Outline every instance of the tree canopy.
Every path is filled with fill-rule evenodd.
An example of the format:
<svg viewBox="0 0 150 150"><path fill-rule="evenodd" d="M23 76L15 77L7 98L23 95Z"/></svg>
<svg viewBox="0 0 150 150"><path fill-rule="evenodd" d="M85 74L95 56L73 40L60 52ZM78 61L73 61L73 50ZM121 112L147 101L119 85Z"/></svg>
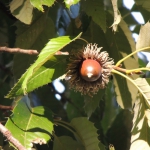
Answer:
<svg viewBox="0 0 150 150"><path fill-rule="evenodd" d="M0 139L0 145L2 149L7 150L11 149L28 150L34 149L39 150L125 150L139 150L150 149L150 80L149 76L150 66L147 57L140 52L149 52L150 48L150 2L147 0L134 0L134 4L131 9L126 8L122 0L62 0L0 0L0 100L0 116L1 120L0 129L1 134ZM134 12L140 12L145 22L142 26L132 14ZM53 83L57 80L64 86L64 92L60 91L60 85ZM133 34L138 34L137 42L133 37ZM141 57L136 56L140 53Z"/></svg>

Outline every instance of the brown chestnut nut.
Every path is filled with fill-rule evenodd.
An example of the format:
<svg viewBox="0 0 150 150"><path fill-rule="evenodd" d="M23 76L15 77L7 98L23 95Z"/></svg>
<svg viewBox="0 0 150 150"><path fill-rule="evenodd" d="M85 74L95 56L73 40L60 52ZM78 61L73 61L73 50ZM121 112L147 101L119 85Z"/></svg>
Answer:
<svg viewBox="0 0 150 150"><path fill-rule="evenodd" d="M87 59L83 61L80 69L80 74L83 79L87 81L91 82L95 81L101 76L102 68L100 64L100 63L95 60L91 59Z"/></svg>

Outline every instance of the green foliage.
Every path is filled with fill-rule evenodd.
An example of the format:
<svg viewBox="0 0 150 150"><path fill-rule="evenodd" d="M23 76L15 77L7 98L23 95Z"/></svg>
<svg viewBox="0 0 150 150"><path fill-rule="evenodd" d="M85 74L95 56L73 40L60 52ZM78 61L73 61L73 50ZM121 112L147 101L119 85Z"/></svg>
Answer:
<svg viewBox="0 0 150 150"><path fill-rule="evenodd" d="M93 21L99 25L103 30L105 33L106 29L106 18L105 14L106 15L104 10L104 6L102 0L101 2L97 0L92 0L94 1L88 0L86 1L84 1L82 7L81 7L83 11L87 13L87 15L92 16Z"/></svg>
<svg viewBox="0 0 150 150"><path fill-rule="evenodd" d="M59 137L55 136L54 142L54 146L53 150L61 150L59 149L64 150L71 150L69 149L75 150L80 149L81 150L85 150L83 146L79 143L71 138L72 137L67 136L63 136Z"/></svg>
<svg viewBox="0 0 150 150"><path fill-rule="evenodd" d="M39 0L30 0L30 2L33 6L34 7L35 7L39 10L43 12L44 10L42 5L45 5L49 7L53 5L55 1L53 0L41 0L43 1Z"/></svg>
<svg viewBox="0 0 150 150"><path fill-rule="evenodd" d="M68 9L70 8L70 6L77 4L80 0L64 0L65 4Z"/></svg>
<svg viewBox="0 0 150 150"><path fill-rule="evenodd" d="M30 0L20 0L22 1L18 0L13 0L10 4L10 10L13 15L22 22L26 24L30 24L32 20L33 15L32 14L33 10L33 6L31 5Z"/></svg>
<svg viewBox="0 0 150 150"><path fill-rule="evenodd" d="M27 92L30 92L37 88L49 83L53 80L59 77L63 74L65 73L66 63L65 58L63 56L58 58L53 56L47 63L39 68L29 80L27 84ZM22 84L25 79L27 72L19 79L19 80L15 85L8 95L7 94L6 98L12 98L16 96L23 95L24 93L23 89L22 88ZM58 66L60 67L57 67Z"/></svg>
<svg viewBox="0 0 150 150"><path fill-rule="evenodd" d="M72 127L74 128L82 143L86 150L92 150L90 149L99 150L98 143L99 145L99 141L97 137L98 136L96 132L98 130L94 127L93 123L88 121L87 118L81 117L77 118L74 118L71 122ZM80 122L80 126L79 124Z"/></svg>
<svg viewBox="0 0 150 150"><path fill-rule="evenodd" d="M129 149L133 150L138 149L136 150L144 149L148 149L150 148L149 144L150 145L149 139L150 137L150 119L149 117L150 113L149 115L150 110L145 103L143 96L140 94L136 102L135 101L134 111L133 126L132 131L131 144L131 148ZM140 147L138 146L140 143Z"/></svg>
<svg viewBox="0 0 150 150"><path fill-rule="evenodd" d="M136 0L130 11L124 6L122 0L117 3L113 0L112 1L84 0L67 0L54 2L54 0L11 0L0 0L0 47L0 51L8 49L1 47L2 46L27 50L37 50L39 55L18 54L13 55L9 53L0 53L0 110L0 118L2 122L8 118L5 126L18 141L27 149L34 148L48 150L78 150L129 150L127 149L135 150L150 149L150 77L150 71L149 62L144 58L137 59L137 53L143 51L149 52L150 48L150 25L149 21L150 3L148 0ZM70 62L70 55L76 54L88 44L86 43L95 43L99 47L103 47L101 51L107 51L110 58L114 59L114 65L111 69L112 74L109 78L109 82L104 89L99 89L98 93L91 97L84 95L70 88L68 84L69 79L74 78L74 74L70 77L65 77L66 69ZM144 18L145 24L141 26L131 14L133 11L140 12ZM66 79L60 82L64 87L64 91L61 93L59 85L53 85L55 79L59 80ZM8 149L8 142L4 147L2 135L0 141L0 146L4 149ZM10 112L4 105L13 106L12 114L10 116ZM133 37L133 33L140 34L136 43ZM105 77L106 72L102 69L101 76ZM80 63L77 72L80 76ZM15 144L10 143L15 150ZM102 67L107 64L101 64ZM134 30L129 30L134 27ZM103 78L103 81L107 79Z"/></svg>
<svg viewBox="0 0 150 150"><path fill-rule="evenodd" d="M27 149L31 148L35 140L36 141L38 139L42 139L45 143L45 144L51 139L52 131L53 133L52 112L47 108L42 106L34 107L34 108L30 106L31 100L26 96L24 96L17 104L13 111L13 113L8 120L6 124L6 127L10 130L11 130L12 135L17 139L19 139L20 143Z"/></svg>

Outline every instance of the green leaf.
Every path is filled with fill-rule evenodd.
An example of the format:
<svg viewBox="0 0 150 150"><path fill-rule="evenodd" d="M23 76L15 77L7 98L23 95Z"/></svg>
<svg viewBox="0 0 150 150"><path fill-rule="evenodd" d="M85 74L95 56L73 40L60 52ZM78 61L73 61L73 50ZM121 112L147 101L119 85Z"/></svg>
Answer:
<svg viewBox="0 0 150 150"><path fill-rule="evenodd" d="M116 95L117 102L121 108L131 109L132 107L132 103L133 105L132 101L134 102L135 100L136 99L132 100L131 95L131 94L128 88L127 84L127 80L122 77L118 76L119 75L114 75L114 83ZM134 86L133 89L136 89Z"/></svg>
<svg viewBox="0 0 150 150"><path fill-rule="evenodd" d="M58 57L54 57L54 55L45 65L40 67L36 72L29 80L27 84L27 92L30 92L37 88L49 83L53 80L59 77L63 74L65 73L66 63L66 57L62 56ZM27 73L27 71L19 80L7 95L6 98L12 98L21 95L23 95L23 91L21 87Z"/></svg>
<svg viewBox="0 0 150 150"><path fill-rule="evenodd" d="M112 124L110 126L109 130L108 130L106 135L104 136L106 136L108 141L109 141L109 143L113 145L114 145L115 150L129 150L130 148L130 141L132 125L133 113L130 111L126 109L120 109L120 111L118 111L118 113ZM114 147L111 147L111 145L110 146L110 148L112 148Z"/></svg>
<svg viewBox="0 0 150 150"><path fill-rule="evenodd" d="M138 79L134 80L134 82L138 88L140 93L142 94L146 101L146 102L150 108L150 86L146 80L145 78L136 78Z"/></svg>
<svg viewBox="0 0 150 150"><path fill-rule="evenodd" d="M80 0L64 0L66 7L69 9L71 5L73 5L77 4Z"/></svg>
<svg viewBox="0 0 150 150"><path fill-rule="evenodd" d="M30 0L30 1L33 6L34 7L35 7L39 10L43 12L44 10L42 5L48 6L49 7L53 5L55 1L56 0Z"/></svg>
<svg viewBox="0 0 150 150"><path fill-rule="evenodd" d="M30 0L14 0L10 3L9 7L10 5L10 10L13 15L22 22L26 24L30 24L32 20L32 18L33 14L32 16L33 7L30 2Z"/></svg>
<svg viewBox="0 0 150 150"><path fill-rule="evenodd" d="M53 150L86 150L84 148L81 144L74 140L70 137L69 136L65 136L57 137L55 134L54 139L54 143Z"/></svg>
<svg viewBox="0 0 150 150"><path fill-rule="evenodd" d="M47 108L42 106L34 107L33 109L30 105L30 101L28 97L26 96L24 96L17 104L13 111L13 113L5 125L8 130L10 130L13 136L20 141L21 144L27 149L31 148L33 142L39 139L43 140L45 144L51 139L51 137L53 130L52 116L52 112Z"/></svg>
<svg viewBox="0 0 150 150"><path fill-rule="evenodd" d="M82 2L84 3L80 6L83 6L81 7L83 11L87 13L87 15L92 17L93 21L99 25L105 33L106 29L106 14L105 14L103 1L95 0L90 1L92 0L87 0Z"/></svg>
<svg viewBox="0 0 150 150"><path fill-rule="evenodd" d="M81 141L85 148L85 150L99 150L99 142L97 133L97 129L95 128L93 123L87 120L88 119L84 117L80 117L78 118L74 118L71 122L72 127L73 127L79 136L81 140Z"/></svg>
<svg viewBox="0 0 150 150"><path fill-rule="evenodd" d="M143 27L142 25L140 31L136 45L136 48L137 50L145 47L150 47L150 34L149 36L150 28L150 22L147 22Z"/></svg>
<svg viewBox="0 0 150 150"><path fill-rule="evenodd" d="M100 100L101 100L105 93L105 90L101 89L100 89L98 93L92 97L86 96L85 95L84 102L85 102L84 109L88 117L90 117L94 111L95 111L97 107L99 107Z"/></svg>
<svg viewBox="0 0 150 150"><path fill-rule="evenodd" d="M16 23L17 28L16 32L17 36L16 40L15 47L17 47L25 49L34 49L40 51L45 45L48 41L50 39L54 37L55 37L55 27L53 22L48 16L47 18L47 13L44 13L44 14L37 17L36 18L32 23L30 26L25 25L19 22ZM16 79L19 79L21 76L27 69L37 58L37 56L20 54L16 54L14 57L14 61L13 68L14 75Z"/></svg>
<svg viewBox="0 0 150 150"><path fill-rule="evenodd" d="M120 108L118 107L116 107L115 93L114 88L113 82L109 82L106 89L105 96L105 106L103 118L101 121L102 129L103 129L103 133L106 134L107 131L110 126L115 118Z"/></svg>
<svg viewBox="0 0 150 150"><path fill-rule="evenodd" d="M150 5L149 0L141 0L143 1L139 0L135 0L135 2L138 6L143 8L150 12Z"/></svg>
<svg viewBox="0 0 150 150"><path fill-rule="evenodd" d="M111 30L107 30L106 34L106 38L109 46L108 50L108 54L109 52L111 58L113 58L115 62L116 62L123 58L132 52L135 51L135 43L133 38L131 32L127 26L127 24L122 20L119 25L118 28L118 33L117 31L114 35ZM132 83L125 79L119 76L115 76L114 78L115 90L118 104L123 108L132 108L132 104L133 105L136 98L137 91L138 91L132 84ZM124 67L127 69L131 69L138 68L138 65L137 56L133 56L135 57L130 58L125 61L124 62L122 67ZM108 20L110 24L112 19L113 20L112 16L108 13ZM125 40L122 40L123 39Z"/></svg>
<svg viewBox="0 0 150 150"><path fill-rule="evenodd" d="M135 103L134 110L133 126L132 130L131 145L130 150L145 150L143 149L147 150L150 149L150 110L145 103L144 99L141 94L136 101Z"/></svg>
<svg viewBox="0 0 150 150"><path fill-rule="evenodd" d="M79 36L72 38L74 37L64 36L60 37L51 39L47 44L42 50L38 57L38 58L32 66L31 64L31 67L27 70L24 81L23 80L22 86L23 92L26 93L27 91L27 84L29 80L33 75L40 67L41 66L51 58L56 52L60 50L68 44L73 41L80 37L81 34L77 35Z"/></svg>
<svg viewBox="0 0 150 150"><path fill-rule="evenodd" d="M69 119L70 120L71 120L76 117L80 117L84 115L85 114L83 109L84 105L84 97L80 94L82 93L76 92L74 91L69 89L68 93L70 94L66 97L70 100L69 101L66 106L66 109L67 115Z"/></svg>

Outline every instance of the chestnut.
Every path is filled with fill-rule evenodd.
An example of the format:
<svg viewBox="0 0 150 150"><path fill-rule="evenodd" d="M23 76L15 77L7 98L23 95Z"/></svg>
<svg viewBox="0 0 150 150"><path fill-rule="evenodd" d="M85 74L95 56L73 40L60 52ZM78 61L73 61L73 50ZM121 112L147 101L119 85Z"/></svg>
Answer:
<svg viewBox="0 0 150 150"><path fill-rule="evenodd" d="M102 68L99 62L95 60L91 59L87 59L83 61L81 65L80 72L81 77L85 80L91 82L96 81L100 77L102 72Z"/></svg>

